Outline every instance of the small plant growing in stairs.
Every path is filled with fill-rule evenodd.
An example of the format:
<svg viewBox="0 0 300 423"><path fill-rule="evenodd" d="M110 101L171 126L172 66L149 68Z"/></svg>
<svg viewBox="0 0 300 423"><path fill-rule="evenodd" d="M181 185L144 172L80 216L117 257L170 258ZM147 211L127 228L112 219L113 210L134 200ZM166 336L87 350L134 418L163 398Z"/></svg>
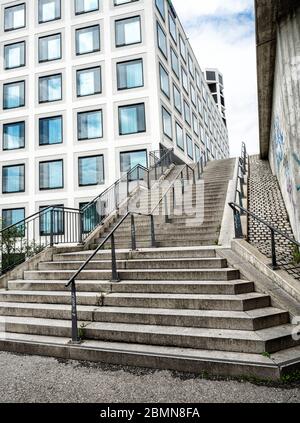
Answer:
<svg viewBox="0 0 300 423"><path fill-rule="evenodd" d="M80 340L84 340L85 336L85 327L88 325L84 323L81 323L81 324L78 330L78 336Z"/></svg>
<svg viewBox="0 0 300 423"><path fill-rule="evenodd" d="M263 351L262 356L267 358L271 358L271 354L268 352L264 352Z"/></svg>

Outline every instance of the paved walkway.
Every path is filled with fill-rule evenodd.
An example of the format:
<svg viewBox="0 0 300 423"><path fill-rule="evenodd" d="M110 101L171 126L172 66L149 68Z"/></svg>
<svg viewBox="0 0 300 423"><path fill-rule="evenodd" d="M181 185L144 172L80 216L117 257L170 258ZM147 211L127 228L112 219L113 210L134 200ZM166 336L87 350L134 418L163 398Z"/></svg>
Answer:
<svg viewBox="0 0 300 423"><path fill-rule="evenodd" d="M200 403L215 402L258 402L263 403L267 402L280 403L295 402L300 403L300 386L288 388L259 386L246 382L205 380L191 375L183 375L168 371L156 371L134 368L124 368L93 363L84 363L73 361L62 361L51 358L32 356L23 356L0 352L0 402L159 402L196 402Z"/></svg>

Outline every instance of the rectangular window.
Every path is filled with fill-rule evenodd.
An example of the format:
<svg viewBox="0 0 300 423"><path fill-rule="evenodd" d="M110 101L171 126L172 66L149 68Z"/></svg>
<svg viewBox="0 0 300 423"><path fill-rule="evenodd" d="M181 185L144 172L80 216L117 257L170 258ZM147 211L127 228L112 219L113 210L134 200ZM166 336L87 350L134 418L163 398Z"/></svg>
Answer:
<svg viewBox="0 0 300 423"><path fill-rule="evenodd" d="M169 12L169 31L175 43L177 44L177 34L176 23L174 18Z"/></svg>
<svg viewBox="0 0 300 423"><path fill-rule="evenodd" d="M102 67L94 67L92 68L77 70L76 74L77 86L77 97L88 96L102 93L102 91L101 68Z"/></svg>
<svg viewBox="0 0 300 423"><path fill-rule="evenodd" d="M178 57L174 51L172 47L171 50L171 63L172 69L179 80L180 76L180 72L179 61Z"/></svg>
<svg viewBox="0 0 300 423"><path fill-rule="evenodd" d="M147 150L139 150L137 151L125 152L121 152L120 155L120 169L121 173L125 173L132 169L138 165L145 166L143 167L147 168Z"/></svg>
<svg viewBox="0 0 300 423"><path fill-rule="evenodd" d="M121 106L119 108L119 135L125 135L144 132L146 131L145 106L144 103L135 105Z"/></svg>
<svg viewBox="0 0 300 423"><path fill-rule="evenodd" d="M182 85L186 92L188 93L188 77L186 72L182 66L182 73L181 71L182 75Z"/></svg>
<svg viewBox="0 0 300 423"><path fill-rule="evenodd" d="M170 98L170 91L169 76L168 74L162 65L160 63L159 67L160 79L160 87L162 92L169 98Z"/></svg>
<svg viewBox="0 0 300 423"><path fill-rule="evenodd" d="M9 109L21 107L25 106L25 81L20 81L16 82L10 83L3 85L3 109Z"/></svg>
<svg viewBox="0 0 300 423"><path fill-rule="evenodd" d="M64 235L64 213L62 209L64 207L61 203L60 205L55 205L50 207L53 207L53 211L50 209L41 214L40 219L40 236L49 236L51 232L51 224L53 225L53 235ZM41 207L38 209L42 212L50 206L39 206Z"/></svg>
<svg viewBox="0 0 300 423"><path fill-rule="evenodd" d="M62 18L61 17L61 0L39 0L39 23L43 23L48 22Z"/></svg>
<svg viewBox="0 0 300 423"><path fill-rule="evenodd" d="M187 134L186 136L187 152L188 156L192 159L194 158L193 153L193 142L191 137Z"/></svg>
<svg viewBox="0 0 300 423"><path fill-rule="evenodd" d="M203 109L202 102L200 98L201 97L197 97L198 103L198 111L201 116L203 116Z"/></svg>
<svg viewBox="0 0 300 423"><path fill-rule="evenodd" d="M140 16L133 17L115 21L115 27L116 47L121 47L123 46L136 44L142 42L141 29L141 21Z"/></svg>
<svg viewBox="0 0 300 423"><path fill-rule="evenodd" d="M17 208L13 209L3 209L2 212L2 228L5 228L15 224L21 222L25 219L25 209L23 208Z"/></svg>
<svg viewBox="0 0 300 423"><path fill-rule="evenodd" d="M78 133L78 141L93 139L102 138L103 136L102 112L103 110L97 110L95 111L91 111L78 113L77 117Z"/></svg>
<svg viewBox="0 0 300 423"><path fill-rule="evenodd" d="M186 123L190 126L191 126L191 112L190 107L186 101L184 101L184 115Z"/></svg>
<svg viewBox="0 0 300 423"><path fill-rule="evenodd" d="M25 123L26 122L22 121L20 122L8 123L3 125L3 150L11 150L23 148L25 147Z"/></svg>
<svg viewBox="0 0 300 423"><path fill-rule="evenodd" d="M117 63L117 84L118 90L130 89L135 88L142 87L144 86L143 67L143 62L142 58L137 60L129 61Z"/></svg>
<svg viewBox="0 0 300 423"><path fill-rule="evenodd" d="M179 113L181 114L182 112L182 105L181 94L179 90L176 86L177 85L173 85L173 90L174 106Z"/></svg>
<svg viewBox="0 0 300 423"><path fill-rule="evenodd" d="M88 186L104 184L104 164L103 155L98 155L96 156L82 157L78 159L79 184L79 186Z"/></svg>
<svg viewBox="0 0 300 423"><path fill-rule="evenodd" d="M101 26L97 25L92 26L78 29L77 28L75 37L76 39L76 55L81 55L95 52L100 50L100 27Z"/></svg>
<svg viewBox="0 0 300 423"><path fill-rule="evenodd" d="M184 60L185 62L186 60L186 56L187 52L186 51L186 47L183 39L181 35L179 37L179 43L180 51L181 55Z"/></svg>
<svg viewBox="0 0 300 423"><path fill-rule="evenodd" d="M201 84L199 72L197 70L195 71L196 79L196 84L200 92L201 90Z"/></svg>
<svg viewBox="0 0 300 423"><path fill-rule="evenodd" d="M198 137L199 135L199 129L198 122L197 118L195 114L193 114L193 128L194 132Z"/></svg>
<svg viewBox="0 0 300 423"><path fill-rule="evenodd" d="M114 0L114 6L117 6L133 2L137 1L139 0Z"/></svg>
<svg viewBox="0 0 300 423"><path fill-rule="evenodd" d="M54 160L56 161L39 162L39 189L42 190L59 189L63 188L64 183L63 170L63 160Z"/></svg>
<svg viewBox="0 0 300 423"><path fill-rule="evenodd" d="M163 55L167 58L167 38L165 33L158 22L157 23L157 36L158 46Z"/></svg>
<svg viewBox="0 0 300 423"><path fill-rule="evenodd" d="M200 153L200 149L195 143L195 161L197 164L200 160L201 155Z"/></svg>
<svg viewBox="0 0 300 423"><path fill-rule="evenodd" d="M3 194L23 192L25 191L25 164L20 165L4 166L2 168L2 192Z"/></svg>
<svg viewBox="0 0 300 423"><path fill-rule="evenodd" d="M165 19L165 0L155 0L156 7L160 14L164 21Z"/></svg>
<svg viewBox="0 0 300 423"><path fill-rule="evenodd" d="M194 78L194 66L192 58L189 54L188 56L188 61L189 71L192 77Z"/></svg>
<svg viewBox="0 0 300 423"><path fill-rule="evenodd" d="M175 124L176 130L176 142L178 147L183 151L184 151L184 143L183 130L181 126L176 122L176 126Z"/></svg>
<svg viewBox="0 0 300 423"><path fill-rule="evenodd" d="M26 9L25 2L21 4L15 6L7 7L4 10L4 27L5 31L9 31L18 29L23 28L26 26Z"/></svg>
<svg viewBox="0 0 300 423"><path fill-rule="evenodd" d="M62 76L63 75L59 74L58 75L54 75L41 77L39 79L39 101L40 103L56 101L62 100Z"/></svg>
<svg viewBox="0 0 300 423"><path fill-rule="evenodd" d="M12 69L21 67L25 66L25 41L20 42L7 45L5 45L4 49L4 53L5 69Z"/></svg>
<svg viewBox="0 0 300 423"><path fill-rule="evenodd" d="M196 109L196 93L195 89L193 85L190 85L191 99L192 102Z"/></svg>
<svg viewBox="0 0 300 423"><path fill-rule="evenodd" d="M75 15L87 13L99 10L99 0L75 0Z"/></svg>
<svg viewBox="0 0 300 423"><path fill-rule="evenodd" d="M44 62L61 59L62 58L61 33L42 37L39 38L39 63Z"/></svg>
<svg viewBox="0 0 300 423"><path fill-rule="evenodd" d="M162 115L163 131L166 136L172 140L173 136L172 135L172 118L170 113L163 107L162 108Z"/></svg>
<svg viewBox="0 0 300 423"><path fill-rule="evenodd" d="M63 123L62 116L54 116L52 117L43 118L39 119L39 145L44 145L61 144L63 141Z"/></svg>

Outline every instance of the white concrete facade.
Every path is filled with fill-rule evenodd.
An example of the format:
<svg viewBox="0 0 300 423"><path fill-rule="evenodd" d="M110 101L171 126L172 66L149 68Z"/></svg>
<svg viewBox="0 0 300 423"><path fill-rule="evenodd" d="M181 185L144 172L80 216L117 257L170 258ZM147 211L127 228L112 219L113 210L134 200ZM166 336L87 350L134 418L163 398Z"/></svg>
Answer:
<svg viewBox="0 0 300 423"><path fill-rule="evenodd" d="M227 130L178 18L173 15L171 2L166 0L156 2L165 7L165 21L158 10L155 0L119 1L120 5L115 5L115 0L99 0L99 10L75 15L75 0L60 0L60 18L39 24L39 0L24 0L18 1L0 0L1 14L0 45L1 50L0 77L1 108L0 127L1 150L0 157L0 185L3 189L3 167L25 164L25 181L24 192L4 193L2 188L0 195L0 210L24 208L25 216L35 213L41 206L60 205L77 208L80 203L88 202L110 185L120 176L120 152L146 150L158 150L160 143L169 148L173 147L176 155L187 163L197 159L195 151L206 151L211 159L228 157L229 153ZM145 104L145 132L119 136L118 106ZM116 63L142 58L144 82L142 87L131 89L117 90ZM79 186L78 167L78 158L102 155L104 164L104 183L90 186ZM76 70L101 66L102 93L81 97L76 96ZM102 137L79 141L77 128L78 112L102 110ZM140 16L141 42L116 48L115 35L115 21ZM63 160L63 188L40 190L40 162ZM76 29L100 25L100 50L88 54L76 55L75 37ZM62 143L50 145L39 145L39 119L62 116ZM62 100L44 103L39 103L39 77L62 74ZM61 33L61 59L40 63L38 47L39 38ZM25 121L25 147L16 149L4 150L3 125ZM4 109L4 85L25 80L25 105L17 108ZM5 70L5 46L25 41L25 66ZM4 29L5 9L24 4L25 16L24 27L8 31ZM181 93L182 107L184 98L191 111L191 126L185 121L184 112L180 114L174 106L173 83ZM170 99L160 89L160 63L168 74L170 87ZM162 105L172 118L172 137L164 135L162 120ZM158 49L157 34L157 23L163 29L167 42L167 57ZM184 131L184 151L177 146L175 125L177 121ZM178 79L172 68L170 53L172 47L180 62L180 74ZM174 17L176 23L177 45L170 34L168 13ZM188 79L188 93L183 89L181 68L185 69ZM188 52L185 61L180 52L179 36L184 43ZM191 85L195 91L195 106L192 101ZM187 134L192 141L192 150L187 145Z"/></svg>
<svg viewBox="0 0 300 423"><path fill-rule="evenodd" d="M207 83L213 96L216 103L223 118L224 122L226 122L226 109L224 91L224 82L223 75L218 69L214 68L210 68L205 70L205 74Z"/></svg>

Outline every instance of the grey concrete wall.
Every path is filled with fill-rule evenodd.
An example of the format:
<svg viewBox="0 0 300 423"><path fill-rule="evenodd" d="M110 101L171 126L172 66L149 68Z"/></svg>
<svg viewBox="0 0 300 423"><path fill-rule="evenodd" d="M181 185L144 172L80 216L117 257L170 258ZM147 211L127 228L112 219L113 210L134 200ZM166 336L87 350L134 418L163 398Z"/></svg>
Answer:
<svg viewBox="0 0 300 423"><path fill-rule="evenodd" d="M290 16L282 20L278 26L277 37L277 45L275 75L273 97L272 121L270 137L270 143L269 158L271 167L273 172L277 177L291 222L295 237L300 240L300 8Z"/></svg>

